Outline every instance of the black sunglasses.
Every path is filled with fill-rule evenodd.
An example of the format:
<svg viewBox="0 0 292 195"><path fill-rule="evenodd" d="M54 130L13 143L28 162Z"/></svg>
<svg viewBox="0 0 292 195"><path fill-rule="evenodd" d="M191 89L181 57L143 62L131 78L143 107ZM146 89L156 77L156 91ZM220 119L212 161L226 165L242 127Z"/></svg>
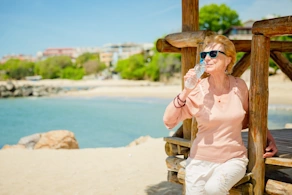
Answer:
<svg viewBox="0 0 292 195"><path fill-rule="evenodd" d="M205 59L205 58L207 55L208 53L211 58L216 58L218 54L218 52L223 53L221 54L227 55L223 52L218 50L212 50L208 52L201 52L200 55L201 59Z"/></svg>

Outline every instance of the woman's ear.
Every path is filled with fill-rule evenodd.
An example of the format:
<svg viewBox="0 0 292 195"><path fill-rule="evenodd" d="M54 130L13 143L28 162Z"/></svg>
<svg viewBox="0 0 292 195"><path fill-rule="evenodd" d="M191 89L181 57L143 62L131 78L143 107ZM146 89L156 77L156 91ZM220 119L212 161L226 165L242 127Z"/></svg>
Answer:
<svg viewBox="0 0 292 195"><path fill-rule="evenodd" d="M230 63L232 59L231 57L227 57L226 61L227 63L226 62L226 67L224 68L227 68Z"/></svg>

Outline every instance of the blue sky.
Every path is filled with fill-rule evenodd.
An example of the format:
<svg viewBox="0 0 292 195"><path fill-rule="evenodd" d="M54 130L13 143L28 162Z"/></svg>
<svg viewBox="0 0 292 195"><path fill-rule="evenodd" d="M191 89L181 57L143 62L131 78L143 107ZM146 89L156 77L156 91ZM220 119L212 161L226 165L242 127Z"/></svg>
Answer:
<svg viewBox="0 0 292 195"><path fill-rule="evenodd" d="M15 54L36 55L36 52L45 50L50 47L100 47L108 43L114 43L135 42L139 43L148 42L152 42L166 34L177 32L181 31L181 0L0 0L0 58L5 55L10 54ZM228 5L231 9L236 10L240 18L243 22L250 19L259 20L268 15L274 14L282 16L292 15L292 0L204 0L200 0L200 7L215 2L218 4L224 3Z"/></svg>

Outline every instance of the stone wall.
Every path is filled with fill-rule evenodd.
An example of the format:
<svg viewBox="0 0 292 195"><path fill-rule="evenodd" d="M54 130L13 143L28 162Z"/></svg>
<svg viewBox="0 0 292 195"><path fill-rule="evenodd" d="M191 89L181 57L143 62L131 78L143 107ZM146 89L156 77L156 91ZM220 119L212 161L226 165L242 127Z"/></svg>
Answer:
<svg viewBox="0 0 292 195"><path fill-rule="evenodd" d="M17 85L10 81L8 81L8 82L0 84L0 98L19 97L24 97L33 96L37 97L44 96L48 96L53 94L57 94L61 92L63 88L59 87L50 86L34 85L25 84L23 85Z"/></svg>

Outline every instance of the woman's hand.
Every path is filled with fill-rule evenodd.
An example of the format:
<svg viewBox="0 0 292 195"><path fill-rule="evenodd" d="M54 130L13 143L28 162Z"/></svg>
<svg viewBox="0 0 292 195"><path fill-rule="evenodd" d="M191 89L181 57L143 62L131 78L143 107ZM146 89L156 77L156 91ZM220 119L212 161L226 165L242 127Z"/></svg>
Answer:
<svg viewBox="0 0 292 195"><path fill-rule="evenodd" d="M273 157L278 151L276 144L275 145L274 141L268 140L268 145L265 150L265 152L263 156L264 158Z"/></svg>
<svg viewBox="0 0 292 195"><path fill-rule="evenodd" d="M275 141L269 130L267 130L267 147L265 148L265 152L263 156L263 158L273 157L278 151Z"/></svg>

